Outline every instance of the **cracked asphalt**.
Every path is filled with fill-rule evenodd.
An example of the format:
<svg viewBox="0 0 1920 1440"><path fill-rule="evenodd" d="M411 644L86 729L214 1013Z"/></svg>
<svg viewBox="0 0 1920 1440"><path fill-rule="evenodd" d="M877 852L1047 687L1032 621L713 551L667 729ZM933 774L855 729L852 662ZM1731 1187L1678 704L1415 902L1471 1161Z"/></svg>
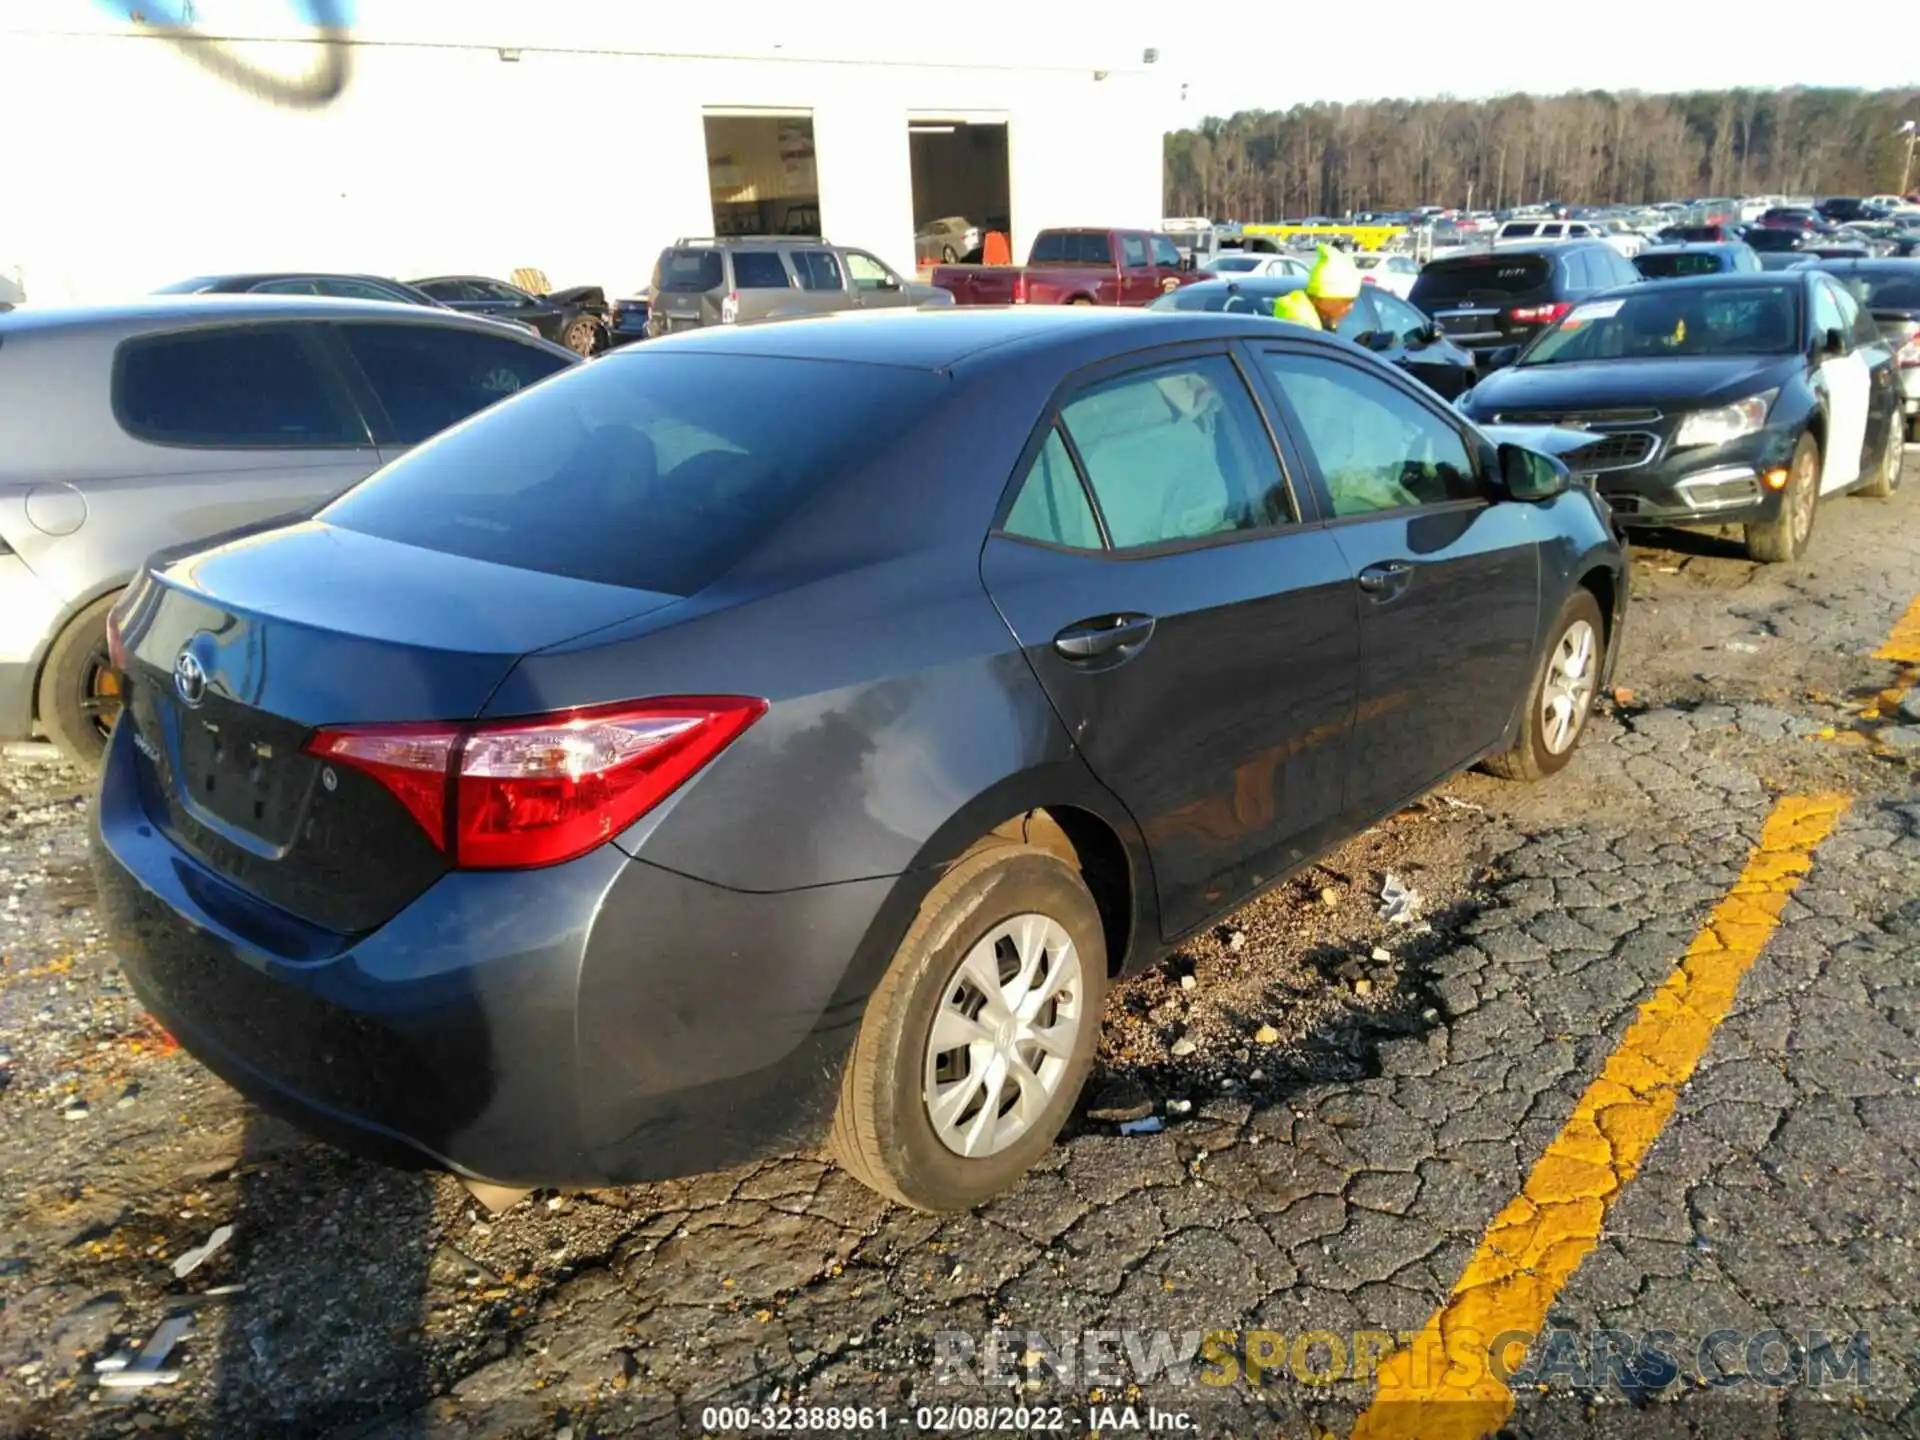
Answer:
<svg viewBox="0 0 1920 1440"><path fill-rule="evenodd" d="M1919 483L1888 503L1848 499L1822 509L1810 558L1795 568L1757 570L1725 539L1667 534L1636 550L1634 608L1616 694L1565 774L1531 789L1468 775L1345 847L1113 994L1099 1073L1069 1133L1022 1188L971 1215L931 1218L886 1205L812 1154L633 1190L537 1196L496 1217L448 1179L386 1171L342 1156L259 1115L170 1044L125 992L90 907L80 777L37 758L0 762L0 1435L669 1436L798 1431L805 1406L886 1406L891 1430L985 1431L972 1402L1029 1406L1025 1428L1125 1434L1123 1405L1187 1416L1193 1434L1260 1435L1896 1436L1920 1424L1920 699L1920 609ZM1485 1359L1492 1325L1517 1333L1504 1374L1413 1375L1421 1333L1473 1334ZM139 1345L173 1313L193 1320L152 1389L105 1389L95 1362ZM1389 872L1421 893L1414 924L1381 921L1376 898ZM706 1412L730 1405L803 1407L785 1431ZM181 1279L172 1262L227 1224L232 1241ZM1145 1115L1159 1133L1119 1133Z"/></svg>

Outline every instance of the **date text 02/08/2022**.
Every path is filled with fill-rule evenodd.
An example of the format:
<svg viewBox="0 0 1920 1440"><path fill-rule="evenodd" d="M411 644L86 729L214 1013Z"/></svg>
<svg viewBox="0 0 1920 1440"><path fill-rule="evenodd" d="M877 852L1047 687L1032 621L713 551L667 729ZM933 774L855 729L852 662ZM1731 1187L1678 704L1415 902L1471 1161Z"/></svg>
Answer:
<svg viewBox="0 0 1920 1440"><path fill-rule="evenodd" d="M902 1429L914 1434L1065 1433L1083 1428L1100 1433L1183 1433L1194 1428L1190 1415L1149 1406L1095 1404L1080 1413L1061 1406L1020 1406L973 1404L920 1405L909 1411L877 1407L769 1405L706 1407L700 1417L703 1431L710 1434L877 1434Z"/></svg>

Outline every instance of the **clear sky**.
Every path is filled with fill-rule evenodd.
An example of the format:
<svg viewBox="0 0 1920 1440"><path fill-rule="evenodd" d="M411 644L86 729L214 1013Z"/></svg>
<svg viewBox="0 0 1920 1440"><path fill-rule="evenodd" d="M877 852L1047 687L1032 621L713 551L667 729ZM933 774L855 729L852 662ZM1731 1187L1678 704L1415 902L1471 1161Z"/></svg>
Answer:
<svg viewBox="0 0 1920 1440"><path fill-rule="evenodd" d="M1281 109L1302 102L1441 95L1475 99L1511 92L1552 93L1591 89L1633 89L1656 92L1736 87L1843 86L1920 89L1920 47L1905 0L1895 8L1909 20L1872 27L1819 23L1818 12L1790 6L1768 19L1762 7L1700 3L1596 5L1577 0L1374 0L1359 4L1235 0L1214 13L1219 20L1163 27L1162 62L1188 86L1182 117L1190 121L1243 109ZM1332 20L1332 34L1314 15Z"/></svg>
<svg viewBox="0 0 1920 1440"><path fill-rule="evenodd" d="M789 0L734 0L717 10L659 0L0 0L6 21L32 23L140 11L151 21L189 14L210 29L224 20L308 21L317 14L423 30L565 32L569 42L654 47L773 44L856 53L903 47L921 56L971 63L1079 61L1101 51L1133 62L1146 47L1158 48L1165 80L1188 87L1169 121L1182 124L1243 109L1282 109L1300 102L1605 89L1675 90L1802 85L1920 89L1920 59L1911 0L1898 0L1875 22L1853 8L1824 25L1815 11L1789 5L1773 18L1756 5L1643 1L1629 7L1565 0L1235 0L1182 5L1157 0L1026 0L1012 8L982 3L929 7L879 0L841 12L844 30L820 30L817 11Z"/></svg>

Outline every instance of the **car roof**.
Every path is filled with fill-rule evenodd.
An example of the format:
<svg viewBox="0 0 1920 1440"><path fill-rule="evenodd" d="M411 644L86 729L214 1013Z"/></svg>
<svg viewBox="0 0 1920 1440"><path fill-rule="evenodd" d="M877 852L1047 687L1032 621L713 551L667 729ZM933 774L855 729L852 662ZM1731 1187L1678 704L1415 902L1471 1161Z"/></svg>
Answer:
<svg viewBox="0 0 1920 1440"><path fill-rule="evenodd" d="M1544 240L1531 244L1502 244L1496 249L1475 248L1436 256L1428 262L1427 268L1446 267L1491 260L1503 260L1526 256L1553 257L1585 251L1605 251L1611 254L1619 254L1607 241L1582 237L1568 240Z"/></svg>
<svg viewBox="0 0 1920 1440"><path fill-rule="evenodd" d="M1308 282L1307 277L1299 275L1229 275L1214 279L1195 282L1172 293L1176 295L1191 291L1239 290L1247 293L1279 295L1303 288Z"/></svg>
<svg viewBox="0 0 1920 1440"><path fill-rule="evenodd" d="M1751 248L1743 241L1717 241L1715 242L1677 242L1648 247L1644 254L1697 253L1726 253L1738 248Z"/></svg>
<svg viewBox="0 0 1920 1440"><path fill-rule="evenodd" d="M239 272L193 277L178 283L184 286L214 286L288 279L348 279L390 284L403 284L389 277L357 272L335 272L308 270L285 270L262 272Z"/></svg>
<svg viewBox="0 0 1920 1440"><path fill-rule="evenodd" d="M1223 338L1257 328L1265 317L1186 311L1149 312L1131 307L1010 306L852 312L759 325L707 327L612 351L594 363L623 363L637 356L717 354L856 363L938 371L953 370L991 351L996 357L1035 356L1051 351L1070 357L1074 365L1089 363L1103 353L1117 355L1154 344ZM1285 279L1261 279L1200 283L1285 286Z"/></svg>
<svg viewBox="0 0 1920 1440"><path fill-rule="evenodd" d="M1822 256L1816 251L1808 251L1806 268L1851 274L1880 275L1920 275L1920 257L1874 257L1850 255Z"/></svg>
<svg viewBox="0 0 1920 1440"><path fill-rule="evenodd" d="M133 331L179 325L210 324L242 320L324 320L360 317L407 323L465 327L491 334L502 333L499 322L463 315L456 311L395 302L316 296L236 294L167 294L92 306L25 306L0 314L0 336L45 331L125 328Z"/></svg>
<svg viewBox="0 0 1920 1440"><path fill-rule="evenodd" d="M1749 289L1755 286L1788 287L1805 285L1806 277L1791 270L1722 272L1700 275L1661 278L1657 285L1621 286L1605 292L1609 297L1626 296L1657 291L1660 295L1669 295L1677 290L1694 289Z"/></svg>

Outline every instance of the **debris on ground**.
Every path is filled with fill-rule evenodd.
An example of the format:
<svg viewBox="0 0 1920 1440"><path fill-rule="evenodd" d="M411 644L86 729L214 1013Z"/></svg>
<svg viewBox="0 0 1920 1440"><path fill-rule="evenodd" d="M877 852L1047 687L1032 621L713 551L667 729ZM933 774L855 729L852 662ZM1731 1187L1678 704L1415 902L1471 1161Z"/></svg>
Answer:
<svg viewBox="0 0 1920 1440"><path fill-rule="evenodd" d="M1449 809L1481 813L1485 813L1485 807L1449 794L1445 794L1440 797Z"/></svg>
<svg viewBox="0 0 1920 1440"><path fill-rule="evenodd" d="M105 1388L130 1392L175 1382L181 1377L178 1370L163 1370L161 1366L178 1343L193 1326L192 1313L178 1312L165 1317L134 1358L111 1357L120 1363L101 1361L100 1385Z"/></svg>
<svg viewBox="0 0 1920 1440"><path fill-rule="evenodd" d="M1269 1045L1277 1043L1281 1038L1280 1033L1271 1023L1263 1023L1254 1033L1253 1038L1257 1044Z"/></svg>
<svg viewBox="0 0 1920 1440"><path fill-rule="evenodd" d="M184 1252L173 1261L172 1268L174 1276L178 1279L184 1279L227 1244L235 1234L233 1225L222 1225L214 1230L206 1242Z"/></svg>
<svg viewBox="0 0 1920 1440"><path fill-rule="evenodd" d="M1386 875L1380 896L1381 902L1377 917L1389 923L1402 925L1412 923L1422 902L1421 894L1403 882L1398 875L1390 872Z"/></svg>
<svg viewBox="0 0 1920 1440"><path fill-rule="evenodd" d="M1168 1099L1165 1108L1168 1113L1174 1115L1185 1115L1191 1112L1193 1107L1191 1100L1181 1099Z"/></svg>
<svg viewBox="0 0 1920 1440"><path fill-rule="evenodd" d="M1158 1133L1164 1129L1164 1122L1159 1116L1148 1116L1141 1119L1122 1123L1119 1127L1119 1133L1124 1136L1147 1135Z"/></svg>
<svg viewBox="0 0 1920 1440"><path fill-rule="evenodd" d="M1182 1058L1194 1054L1198 1048L1197 1043L1188 1037L1183 1036L1173 1042L1169 1049L1172 1056Z"/></svg>

